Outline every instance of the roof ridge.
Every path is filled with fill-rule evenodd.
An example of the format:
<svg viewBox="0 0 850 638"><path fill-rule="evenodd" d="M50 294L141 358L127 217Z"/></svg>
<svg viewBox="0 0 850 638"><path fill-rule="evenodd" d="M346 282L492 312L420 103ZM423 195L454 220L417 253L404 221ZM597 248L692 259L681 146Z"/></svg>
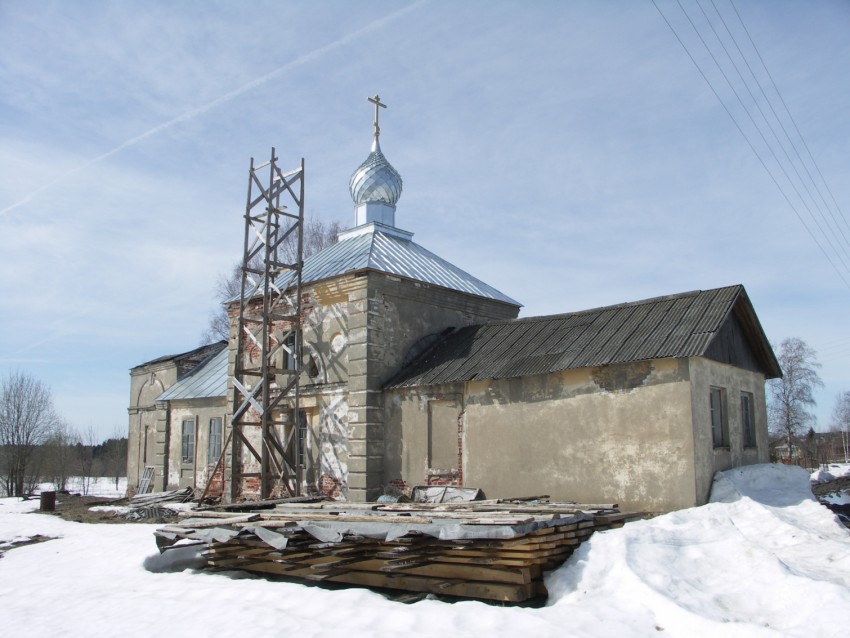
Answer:
<svg viewBox="0 0 850 638"><path fill-rule="evenodd" d="M219 345L223 348L225 348L228 342L225 340L220 340L215 342L203 345L181 353L165 355L155 358L137 365L130 369L139 368L156 363L161 363L180 359L214 346ZM207 357L206 357L200 361L204 361Z"/></svg>
<svg viewBox="0 0 850 638"><path fill-rule="evenodd" d="M703 290L694 290L675 294L658 296L644 299L596 307L563 313L559 313L548 315L538 315L527 317L520 317L513 319L500 320L489 322L485 325L510 324L524 322L547 321L565 318L602 311L665 301L714 292L721 290L735 288L743 288L743 284L734 284L729 286L724 286Z"/></svg>

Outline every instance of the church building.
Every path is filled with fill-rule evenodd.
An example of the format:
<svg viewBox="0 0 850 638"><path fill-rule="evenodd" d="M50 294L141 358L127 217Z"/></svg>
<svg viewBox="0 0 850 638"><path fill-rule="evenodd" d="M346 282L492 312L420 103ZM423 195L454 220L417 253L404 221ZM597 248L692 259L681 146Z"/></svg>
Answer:
<svg viewBox="0 0 850 638"><path fill-rule="evenodd" d="M782 373L743 286L697 291L564 314L517 319L521 303L413 242L413 233L396 226L396 208L402 192L402 179L381 151L377 121L371 151L351 177L349 187L355 206L354 227L341 233L337 243L305 259L302 271L302 370L297 431L304 488L355 501L375 500L384 493L409 492L417 484L479 487L488 499L548 494L553 499L592 503L618 503L623 510L667 511L706 503L714 471L769 460L764 382ZM128 476L130 489L137 489L147 469L154 490L214 486L213 493L244 499L257 498L258 482L242 470L246 456L221 450L230 426L236 327L231 320L231 340L151 361L131 369Z"/></svg>

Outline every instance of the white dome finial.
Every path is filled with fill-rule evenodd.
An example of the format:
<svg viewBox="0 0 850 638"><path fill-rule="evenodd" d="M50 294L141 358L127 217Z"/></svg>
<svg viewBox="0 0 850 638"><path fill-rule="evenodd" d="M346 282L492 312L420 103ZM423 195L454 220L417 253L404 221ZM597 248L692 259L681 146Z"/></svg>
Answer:
<svg viewBox="0 0 850 638"><path fill-rule="evenodd" d="M380 134L379 121L379 108L386 108L385 104L381 103L380 96L366 99L375 105L374 136L370 154L352 175L349 186L351 195L355 205L355 222L356 226L371 222L377 222L394 227L395 206L402 193L402 180L399 174L386 159L381 151L378 139Z"/></svg>

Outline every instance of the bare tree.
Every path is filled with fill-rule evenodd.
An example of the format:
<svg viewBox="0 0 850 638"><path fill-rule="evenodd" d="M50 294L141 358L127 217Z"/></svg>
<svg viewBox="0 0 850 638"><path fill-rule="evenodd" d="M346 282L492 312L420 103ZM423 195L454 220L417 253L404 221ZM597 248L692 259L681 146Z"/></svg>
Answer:
<svg viewBox="0 0 850 638"><path fill-rule="evenodd" d="M805 433L808 427L816 421L809 408L816 405L813 393L814 389L823 385L817 371L821 366L817 361L817 353L800 338L788 338L781 342L777 355L783 374L782 378L770 380L770 394L769 417L772 431L783 436L787 442L790 459L794 438Z"/></svg>
<svg viewBox="0 0 850 638"><path fill-rule="evenodd" d="M842 452L844 457L844 461L848 463L848 444L850 444L850 391L846 391L839 394L836 398L836 402L832 413L831 430L841 434Z"/></svg>
<svg viewBox="0 0 850 638"><path fill-rule="evenodd" d="M219 307L211 314L207 328L201 338L201 346L229 339L230 320L228 316L225 301L239 297L241 291L241 263L236 263L228 273L220 275L217 283L216 298ZM304 226L302 251L304 259L323 250L337 242L339 233L343 230L341 224L335 221L328 223L315 219L306 219ZM293 233L283 243L283 260L292 264L297 259L297 236ZM252 265L261 269L261 262Z"/></svg>
<svg viewBox="0 0 850 638"><path fill-rule="evenodd" d="M28 483L34 482L38 474L34 465L38 448L46 439L58 421L49 387L25 372L18 371L10 373L0 384L0 455L2 455L2 480L7 494L18 496L23 495Z"/></svg>
<svg viewBox="0 0 850 638"><path fill-rule="evenodd" d="M71 475L74 466L73 462L76 454L76 446L80 440L79 434L66 422L59 420L48 437L44 447L45 455L44 476L52 481L56 489L61 491L66 489L68 479Z"/></svg>
<svg viewBox="0 0 850 638"><path fill-rule="evenodd" d="M94 458L94 451L95 447L98 443L98 435L93 425L89 425L82 433L81 440L77 445L79 468L81 479L81 489L83 495L88 495L90 489L93 476Z"/></svg>
<svg viewBox="0 0 850 638"><path fill-rule="evenodd" d="M337 221L326 223L313 218L307 218L305 222L303 237L303 258L307 258L321 251L338 242L338 236L343 230L342 225ZM287 242L285 248L286 259L294 261L297 255L297 245L292 242Z"/></svg>

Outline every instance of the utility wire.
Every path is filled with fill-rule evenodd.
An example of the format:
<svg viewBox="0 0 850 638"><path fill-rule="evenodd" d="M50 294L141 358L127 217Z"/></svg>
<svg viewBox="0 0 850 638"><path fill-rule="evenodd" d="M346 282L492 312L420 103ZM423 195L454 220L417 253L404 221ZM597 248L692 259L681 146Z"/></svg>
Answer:
<svg viewBox="0 0 850 638"><path fill-rule="evenodd" d="M788 107L759 50L752 38L736 7L734 0L729 0L743 29L746 34L748 39L768 77L783 107L794 127L812 163L838 211L841 218L845 225L850 231L850 224L848 221L823 175L819 166L813 156L805 139Z"/></svg>
<svg viewBox="0 0 850 638"><path fill-rule="evenodd" d="M835 218L832 209L824 196L817 182L812 175L808 165L776 110L772 101L768 96L760 79L756 74L723 16L717 7L714 0L710 0L718 16L755 82L761 94L771 111L775 119L792 148L799 162L803 167L807 176L830 215L846 243L850 242ZM761 57L751 38L750 43L757 55ZM740 23L746 33L746 27L738 15ZM769 72L763 62L762 65L770 78ZM802 140L802 136L798 130L798 135ZM730 1L734 9L734 2Z"/></svg>
<svg viewBox="0 0 850 638"><path fill-rule="evenodd" d="M809 169L808 165L775 109L773 102L768 96L761 81L752 68L749 61L716 4L714 0L710 0L711 4L752 77L785 137L793 150L798 162L803 168L809 181L814 188L833 222L834 227L838 231L846 245L850 245L850 241L838 221L832 207L824 196L820 187ZM796 173L806 187L806 191L816 204L817 201L796 169L796 165L792 162ZM756 48L754 42L750 39L751 44L757 55L761 57ZM839 216L847 227L847 221L838 210ZM805 141L797 128L798 135L805 145ZM746 32L746 27L738 15L742 27ZM763 62L762 65L770 78L769 72ZM786 107L787 115L794 121ZM820 206L817 206L819 211L823 215ZM734 2L730 0L730 4L734 7ZM777 94L781 98L774 84Z"/></svg>
<svg viewBox="0 0 850 638"><path fill-rule="evenodd" d="M850 290L850 283L835 263L801 215L799 211L784 190L777 179L755 147L716 89L668 19L657 4L655 0L651 0L653 5L696 68L738 130L785 200L807 232L845 285Z"/></svg>
<svg viewBox="0 0 850 638"><path fill-rule="evenodd" d="M769 121L765 113L728 49L704 9L700 0L695 0L714 35L732 65L782 152L817 210L830 233L834 232L830 226L826 216L782 143L774 127ZM848 270L848 263L844 256L850 258L847 246L841 244L840 240L836 237L837 246L814 215L807 201L802 195L796 185L787 172L769 143L726 74L714 56L709 49L709 53L743 108L758 131L789 183L844 267ZM698 33L704 45L708 50L708 45ZM692 26L696 30L695 23L688 17Z"/></svg>
<svg viewBox="0 0 850 638"><path fill-rule="evenodd" d="M685 9L680 0L676 0L678 5L690 24L697 36L726 82L735 97L761 138L764 144L800 201L821 233L826 239L830 247L841 262L846 271L848 266L828 235L825 231L798 189L757 123L723 68L710 48L691 17Z"/></svg>

